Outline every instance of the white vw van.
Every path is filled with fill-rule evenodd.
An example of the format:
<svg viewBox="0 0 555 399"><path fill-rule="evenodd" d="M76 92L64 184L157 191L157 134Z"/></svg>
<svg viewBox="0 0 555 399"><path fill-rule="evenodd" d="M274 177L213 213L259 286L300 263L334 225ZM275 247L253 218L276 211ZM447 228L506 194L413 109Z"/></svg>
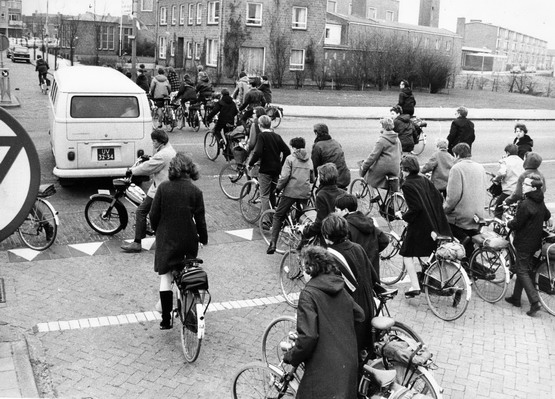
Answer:
<svg viewBox="0 0 555 399"><path fill-rule="evenodd" d="M133 164L138 156L151 152L152 146L150 135L152 128L152 119L148 100L145 92L130 79L121 73L111 68L91 66L74 66L61 68L55 72L50 94L49 126L50 141L55 160L53 174L59 178L62 185L68 184L70 179L97 177L123 176L127 168Z"/></svg>

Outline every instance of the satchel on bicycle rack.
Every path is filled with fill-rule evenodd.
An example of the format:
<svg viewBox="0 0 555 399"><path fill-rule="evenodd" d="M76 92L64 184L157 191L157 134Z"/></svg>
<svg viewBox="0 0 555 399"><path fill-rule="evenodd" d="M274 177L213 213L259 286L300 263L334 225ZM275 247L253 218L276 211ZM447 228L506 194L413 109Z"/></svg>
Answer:
<svg viewBox="0 0 555 399"><path fill-rule="evenodd" d="M455 261L462 260L465 255L465 250L463 246L459 243L455 242L446 242L439 247L436 252L436 256L441 259L447 260L451 260Z"/></svg>
<svg viewBox="0 0 555 399"><path fill-rule="evenodd" d="M380 353L385 362L395 362L409 366L415 366L432 367L433 365L432 354L423 343L418 343L408 338L402 338L398 336L391 336L389 341L376 344L376 353Z"/></svg>
<svg viewBox="0 0 555 399"><path fill-rule="evenodd" d="M198 267L191 267L183 270L179 279L180 283L180 288L184 290L208 290L209 287L208 282L208 277L206 272L202 268L197 266Z"/></svg>

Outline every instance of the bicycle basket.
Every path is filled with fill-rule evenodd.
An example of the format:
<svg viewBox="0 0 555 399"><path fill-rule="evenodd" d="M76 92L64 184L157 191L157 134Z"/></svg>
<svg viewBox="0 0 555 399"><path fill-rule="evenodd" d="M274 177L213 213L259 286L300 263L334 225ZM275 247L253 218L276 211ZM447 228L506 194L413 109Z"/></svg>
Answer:
<svg viewBox="0 0 555 399"><path fill-rule="evenodd" d="M448 260L452 260L456 261L458 260L462 260L465 255L465 250L463 246L459 243L455 242L445 242L439 247L436 252L436 256L441 259Z"/></svg>
<svg viewBox="0 0 555 399"><path fill-rule="evenodd" d="M182 271L179 280L180 288L183 290L208 290L209 286L207 273L200 267L191 267Z"/></svg>

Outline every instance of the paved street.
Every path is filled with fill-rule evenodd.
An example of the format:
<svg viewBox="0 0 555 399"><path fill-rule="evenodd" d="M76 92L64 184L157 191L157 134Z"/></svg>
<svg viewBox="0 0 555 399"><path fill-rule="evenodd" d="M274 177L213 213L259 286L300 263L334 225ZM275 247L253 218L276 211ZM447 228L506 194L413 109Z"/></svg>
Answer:
<svg viewBox="0 0 555 399"><path fill-rule="evenodd" d="M111 239L96 234L87 226L82 213L87 196L95 190L76 187L57 194L52 201L63 216L60 236L52 249L40 254L19 251L18 240L13 236L0 245L0 277L4 279L6 304L0 304L0 343L27 341L31 362L40 394L47 397L144 398L226 398L230 396L231 377L240 365L261 359L261 337L266 325L277 316L295 312L279 298L278 274L280 255L266 256L264 243L239 216L236 203L225 199L219 190L215 176L223 164L220 158L216 164L206 164L198 184L205 191L210 242L199 254L209 275L213 303L207 316L207 332L199 358L194 364L185 364L181 350L178 330L160 331L154 306L158 298L158 278L152 269L154 254L152 248L139 254L124 254L118 249L123 240L131 238L132 226ZM525 315L528 305L524 299L523 309L516 309L503 301L493 305L486 303L474 294L467 310L459 320L449 323L436 318L429 309L424 296L408 301L400 294L388 306L394 317L414 328L427 343L438 365L434 375L444 390L445 398L552 398L555 391L555 318L542 311L534 319ZM23 106L10 110L30 133L40 149L43 181L55 182L51 173L53 161L47 146L45 97L40 94L32 65L11 65L12 86ZM198 144L200 133L172 133L181 150L198 151L196 157L204 157ZM0 396L18 396L15 388L3 386L0 380ZM0 373L9 368L0 351ZM397 287L404 291L406 282Z"/></svg>

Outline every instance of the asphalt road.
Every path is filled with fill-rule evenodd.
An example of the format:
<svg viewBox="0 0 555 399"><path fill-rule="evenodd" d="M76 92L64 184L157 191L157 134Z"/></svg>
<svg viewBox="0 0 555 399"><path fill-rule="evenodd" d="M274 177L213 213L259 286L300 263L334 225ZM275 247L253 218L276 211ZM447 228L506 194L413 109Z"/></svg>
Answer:
<svg viewBox="0 0 555 399"><path fill-rule="evenodd" d="M261 359L260 344L264 328L275 316L294 313L291 308L275 299L279 292L277 272L281 256L265 256L265 245L254 235L249 239L248 224L241 220L236 203L225 199L218 186L216 177L224 161L209 162L202 153L203 133L186 130L169 134L177 149L190 152L201 167L202 177L197 183L204 190L211 243L200 252L209 275L213 299L220 307L207 315L207 335L198 361L192 365L184 363L177 329L161 333L155 321L146 318L157 299L158 280L152 269L154 253L122 254L118 247L122 240L131 236L131 227L110 240L94 234L84 221L83 212L88 196L98 188L110 186L107 180L84 181L68 189L61 188L51 201L60 212L62 225L55 249L28 261L14 254L15 242L2 243L0 254L0 274L5 280L7 302L2 308L1 339L26 339L31 345L31 358L40 391L47 397L131 397L220 398L229 397L232 373L242 364ZM451 324L432 316L423 297L408 301L400 295L389 304L394 317L414 328L428 344L438 365L434 375L443 387L447 398L524 398L551 397L555 389L555 357L553 317L544 312L532 320L522 310L514 308L503 301L494 305L486 303L474 295L464 316ZM35 139L41 160L43 181L56 182L51 173L53 161L48 147L46 97L41 95L32 66L18 64L11 70L12 86L22 103L22 108L10 110ZM327 120L331 134L344 145L349 166L354 169L357 161L366 156L378 133L376 121ZM477 122L478 139L474 157L481 162L494 163L512 137L512 122ZM551 122L529 123L531 135L537 142L536 147L548 161L554 158L553 141L549 139ZM311 142L313 120L286 117L278 130L286 140L301 135ZM433 122L427 130L430 140L447 134L448 123ZM552 162L546 162L546 170L552 188ZM425 159L433 151L430 145L421 158ZM403 292L406 283L397 285Z"/></svg>

